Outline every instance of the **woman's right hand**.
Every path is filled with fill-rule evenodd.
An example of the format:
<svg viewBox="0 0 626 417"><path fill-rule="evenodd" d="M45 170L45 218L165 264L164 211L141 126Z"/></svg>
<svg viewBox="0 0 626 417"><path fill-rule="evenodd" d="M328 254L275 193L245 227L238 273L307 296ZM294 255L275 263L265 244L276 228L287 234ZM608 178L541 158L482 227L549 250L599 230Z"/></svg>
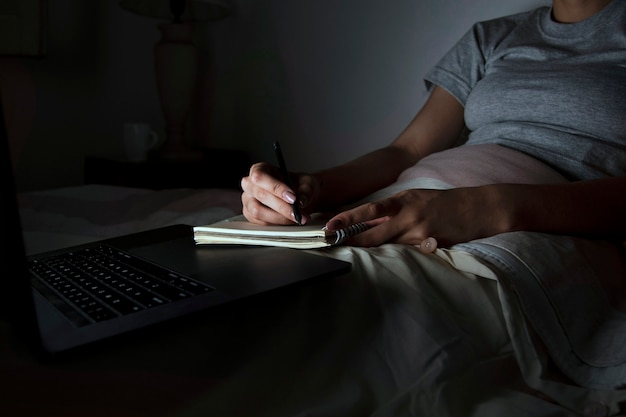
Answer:
<svg viewBox="0 0 626 417"><path fill-rule="evenodd" d="M309 214L314 206L314 202L319 199L320 188L318 182L314 176L307 174L298 174L290 173L292 182L297 189L291 189L280 179L281 175L278 168L266 162L260 162L251 166L248 176L241 179L243 212L244 216L251 222L261 224L297 224L293 214L292 204L296 202L302 210L302 223L306 224L310 219Z"/></svg>

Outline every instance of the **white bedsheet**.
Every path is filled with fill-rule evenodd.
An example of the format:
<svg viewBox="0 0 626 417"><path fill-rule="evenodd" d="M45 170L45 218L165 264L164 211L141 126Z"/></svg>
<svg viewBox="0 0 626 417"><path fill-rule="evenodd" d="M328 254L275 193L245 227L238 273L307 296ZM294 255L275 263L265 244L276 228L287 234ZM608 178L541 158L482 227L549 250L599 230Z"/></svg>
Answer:
<svg viewBox="0 0 626 417"><path fill-rule="evenodd" d="M208 224L232 216L241 212L240 192L236 190L208 189L176 189L155 191L151 190L102 185L86 185L23 193L19 197L20 214L22 222L27 253L36 253L63 247L179 223L193 225Z"/></svg>
<svg viewBox="0 0 626 417"><path fill-rule="evenodd" d="M233 367L221 378L195 402L176 414L182 416L308 416L373 416L386 417L421 416L454 417L579 416L599 410L616 416L625 392L582 389L550 371L551 360L535 349L518 299L498 284L495 274L478 259L463 252L443 251L436 255L425 255L408 246L387 244L373 249L343 247L311 252L353 262L354 270L346 276L319 282L290 294L290 299L276 299L257 310L249 311L241 321L225 325L242 325L241 331L249 331L253 336L230 343L228 331L210 335L224 345L220 359ZM510 333L528 344L511 344Z"/></svg>

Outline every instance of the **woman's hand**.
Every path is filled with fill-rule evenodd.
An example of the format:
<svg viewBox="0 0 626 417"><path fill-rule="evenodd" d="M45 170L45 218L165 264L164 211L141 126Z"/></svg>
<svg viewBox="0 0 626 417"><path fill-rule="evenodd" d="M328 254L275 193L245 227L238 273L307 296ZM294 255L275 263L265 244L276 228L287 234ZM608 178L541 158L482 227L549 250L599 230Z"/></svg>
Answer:
<svg viewBox="0 0 626 417"><path fill-rule="evenodd" d="M435 238L439 247L448 246L501 233L521 230L539 232L624 240L626 235L626 176L555 184L494 184L445 190L406 190L386 199L366 204L338 214L328 222L327 227L334 230L359 222L365 222L373 227L345 242L357 246L375 246L387 242L392 242L419 245L429 237Z"/></svg>
<svg viewBox="0 0 626 417"><path fill-rule="evenodd" d="M311 217L306 213L311 213L316 201L319 200L320 187L315 177L307 174L290 174L296 190L290 188L280 179L280 169L264 162L254 164L250 169L249 174L241 180L242 194L243 214L250 222L262 224L296 224L293 214L292 204L298 204L302 209L302 221L304 225Z"/></svg>
<svg viewBox="0 0 626 417"><path fill-rule="evenodd" d="M365 222L372 228L353 237L346 243L350 245L370 247L389 242L419 245L428 238L436 239L436 243L431 239L424 242L429 247L421 248L425 253L434 250L432 244L442 247L496 234L509 228L507 208L501 203L501 196L494 186L460 188L448 190L433 190L415 189L403 191L386 199L362 205L334 216L327 224L328 229L336 230L358 222Z"/></svg>

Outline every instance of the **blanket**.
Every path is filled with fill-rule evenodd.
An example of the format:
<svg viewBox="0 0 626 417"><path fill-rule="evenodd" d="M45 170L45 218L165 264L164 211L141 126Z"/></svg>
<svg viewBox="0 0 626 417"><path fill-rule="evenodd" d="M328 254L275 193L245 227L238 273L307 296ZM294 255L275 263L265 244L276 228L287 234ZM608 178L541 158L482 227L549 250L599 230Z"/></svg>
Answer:
<svg viewBox="0 0 626 417"><path fill-rule="evenodd" d="M564 405L568 399L556 400L563 392L571 393L559 381L568 381L571 387L583 387L595 390L596 394L613 398L613 411L621 408L618 404L626 394L626 317L626 259L624 243L527 232L514 232L491 237L453 246L452 249L472 254L489 266L498 280L503 308L508 321L510 335L527 383ZM464 146L429 156L404 172L394 184L369 196L363 201L371 201L385 197L404 189L417 188L441 189L497 183L558 183L567 181L560 174L544 164L524 154L495 145ZM546 362L556 367L559 375L546 376Z"/></svg>

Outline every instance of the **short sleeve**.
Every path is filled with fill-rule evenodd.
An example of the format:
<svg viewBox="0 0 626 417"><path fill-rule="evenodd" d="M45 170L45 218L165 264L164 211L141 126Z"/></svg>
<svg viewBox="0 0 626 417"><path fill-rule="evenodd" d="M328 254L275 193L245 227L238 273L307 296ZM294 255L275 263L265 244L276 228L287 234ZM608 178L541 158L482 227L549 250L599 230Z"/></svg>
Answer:
<svg viewBox="0 0 626 417"><path fill-rule="evenodd" d="M489 60L508 37L528 15L528 12L476 23L441 59L425 76L426 87L431 90L436 84L449 92L464 106L470 93L474 87L485 75Z"/></svg>
<svg viewBox="0 0 626 417"><path fill-rule="evenodd" d="M484 76L485 60L479 42L476 35L476 25L464 35L451 50L449 50L437 64L426 74L425 79L426 86L430 91L436 84L451 93L464 107L470 93L474 86Z"/></svg>

